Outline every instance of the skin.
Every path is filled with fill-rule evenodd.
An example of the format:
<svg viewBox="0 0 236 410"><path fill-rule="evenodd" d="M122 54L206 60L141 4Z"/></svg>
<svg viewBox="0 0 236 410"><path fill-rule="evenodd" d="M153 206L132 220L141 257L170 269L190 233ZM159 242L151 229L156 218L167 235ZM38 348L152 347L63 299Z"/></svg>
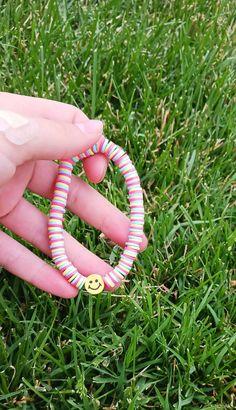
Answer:
<svg viewBox="0 0 236 410"><path fill-rule="evenodd" d="M91 123L82 111L73 106L49 100L4 93L0 93L0 110L12 111L29 118L29 124L13 131L20 136L27 133L28 137L23 145L16 145L7 139L4 131L0 131L0 223L39 249L46 255L50 256L47 232L47 216L23 198L23 194L26 189L51 200L58 166L52 160L73 157L95 143L102 134L102 127L95 132L82 132L75 124L83 124L91 129ZM10 272L45 291L64 298L71 298L77 296L77 290L67 282L57 270L35 255L28 249L0 230L0 265ZM128 235L129 219L120 211L89 185L77 177L73 175L67 208L88 223L103 232L105 236L123 247ZM65 244L68 257L83 275L87 276L92 273L105 275L111 268L108 264L84 247L70 235L65 232ZM83 161L83 168L89 180L98 184L105 177L107 166L107 160L101 153ZM141 250L145 249L148 241L144 235Z"/></svg>

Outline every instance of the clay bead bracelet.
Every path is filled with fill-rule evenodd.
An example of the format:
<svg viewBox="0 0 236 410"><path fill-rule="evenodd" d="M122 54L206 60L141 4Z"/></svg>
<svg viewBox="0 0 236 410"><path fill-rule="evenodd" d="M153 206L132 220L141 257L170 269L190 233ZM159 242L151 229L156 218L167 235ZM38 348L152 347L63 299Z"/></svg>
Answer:
<svg viewBox="0 0 236 410"><path fill-rule="evenodd" d="M143 234L144 214L142 190L140 184L140 180L136 170L130 159L123 149L104 137L102 137L95 145L86 151L71 159L60 161L49 217L48 228L49 242L53 261L66 280L74 286L80 289L85 285L86 290L90 293L95 294L100 293L104 288L108 289L117 288L128 274L139 251L142 240ZM83 276L69 260L66 254L63 230L63 222L71 180L73 167L75 163L96 154L97 153L103 153L106 157L114 162L118 167L125 180L128 191L128 195L130 206L130 223L128 237L122 254L116 267L104 275L92 274L87 277Z"/></svg>

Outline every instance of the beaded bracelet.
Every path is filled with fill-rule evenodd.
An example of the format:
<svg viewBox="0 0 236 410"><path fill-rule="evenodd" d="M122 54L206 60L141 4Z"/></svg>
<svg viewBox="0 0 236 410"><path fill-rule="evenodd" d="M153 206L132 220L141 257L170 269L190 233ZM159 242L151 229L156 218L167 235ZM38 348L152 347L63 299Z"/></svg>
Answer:
<svg viewBox="0 0 236 410"><path fill-rule="evenodd" d="M123 149L102 136L95 145L86 151L71 159L60 161L54 192L49 215L48 230L49 241L52 258L57 267L67 281L77 288L81 289L85 285L86 290L92 294L99 294L104 288L105 285L107 289L117 288L128 274L139 251L142 240L144 219L143 196L139 177L135 168L130 159ZM83 276L69 260L66 254L63 230L63 221L71 180L73 167L75 163L96 154L101 153L114 162L118 167L121 173L124 177L127 188L131 212L130 213L130 222L128 238L118 264L114 269L104 275L92 274L87 277Z"/></svg>

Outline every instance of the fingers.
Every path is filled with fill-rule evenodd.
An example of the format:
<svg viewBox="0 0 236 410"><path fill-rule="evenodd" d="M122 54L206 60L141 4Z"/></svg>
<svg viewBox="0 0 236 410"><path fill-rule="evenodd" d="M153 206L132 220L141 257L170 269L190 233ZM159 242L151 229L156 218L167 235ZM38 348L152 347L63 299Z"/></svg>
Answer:
<svg viewBox="0 0 236 410"><path fill-rule="evenodd" d="M9 159L4 155L1 152L0 154L0 186L4 184L8 181L14 176L16 169L16 165Z"/></svg>
<svg viewBox="0 0 236 410"><path fill-rule="evenodd" d="M3 110L15 111L24 116L29 117L40 117L54 121L59 122L77 123L86 121L88 118L81 110L76 107L72 105L46 99L20 95L2 92L0 92L0 109Z"/></svg>
<svg viewBox="0 0 236 410"><path fill-rule="evenodd" d="M127 240L130 222L129 218L125 215L94 189L79 178L73 176L70 188L70 192L67 206L72 212L76 214L82 219L104 233L106 237L123 247ZM34 174L28 187L29 189L38 194L47 198L52 199L55 181L57 173L58 166L54 163L50 161L37 161L34 171ZM144 234L141 246L141 250L145 249L147 245L147 239Z"/></svg>
<svg viewBox="0 0 236 410"><path fill-rule="evenodd" d="M58 122L65 122L73 124L84 122L89 118L79 109L72 105L45 99L0 92L0 109L5 110L14 111L26 117L39 117ZM92 182L97 183L103 179L106 171L108 161L102 154L83 160L85 172L87 176ZM11 169L9 169L9 173L12 173Z"/></svg>
<svg viewBox="0 0 236 410"><path fill-rule="evenodd" d="M98 183L102 181L106 173L108 164L108 160L106 158L103 154L97 154L94 156L86 158L88 159L83 160L83 167L86 174L86 175L90 181L94 183Z"/></svg>
<svg viewBox="0 0 236 410"><path fill-rule="evenodd" d="M9 125L2 128L1 137L1 141L4 145L6 156L15 161L17 165L28 160L35 159L56 159L69 158L82 152L98 141L102 134L102 122L97 120L88 120L83 123L73 124L58 122L40 118L32 118L22 117L13 112L0 110L0 119L4 120ZM19 117L23 119L20 123Z"/></svg>
<svg viewBox="0 0 236 410"><path fill-rule="evenodd" d="M4 267L8 271L37 287L45 291L64 298L71 298L76 296L77 290L66 281L58 271L39 258L12 238L0 231L1 254L0 255L0 265Z"/></svg>
<svg viewBox="0 0 236 410"><path fill-rule="evenodd" d="M15 121L15 116L1 110L0 117L5 117L11 126L0 133L1 154L6 158L6 161L1 161L0 166L0 184L4 183L13 176L12 164L15 168L27 161L34 159L55 159L70 158L85 150L94 144L102 136L102 122L94 120L87 121L76 126L68 123L60 123L39 118L32 119L28 119L24 125L14 127Z"/></svg>
<svg viewBox="0 0 236 410"><path fill-rule="evenodd" d="M18 167L17 166L17 171L14 176L10 179L8 183L0 186L0 217L5 215L11 211L14 207L23 194L32 176L35 163L34 161L30 161Z"/></svg>
<svg viewBox="0 0 236 410"><path fill-rule="evenodd" d="M12 231L29 242L48 256L52 255L49 248L47 225L48 219L46 215L41 212L35 207L24 199L21 199L17 206L6 216L0 219L0 222ZM92 273L100 274L102 277L111 270L111 267L105 262L81 245L73 238L69 234L65 232L65 242L66 252L70 260L85 277Z"/></svg>

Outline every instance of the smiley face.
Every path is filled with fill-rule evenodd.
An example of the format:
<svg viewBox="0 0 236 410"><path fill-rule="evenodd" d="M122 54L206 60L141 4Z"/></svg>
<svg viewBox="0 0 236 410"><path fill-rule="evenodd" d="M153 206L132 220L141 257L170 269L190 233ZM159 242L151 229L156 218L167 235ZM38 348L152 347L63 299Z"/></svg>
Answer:
<svg viewBox="0 0 236 410"><path fill-rule="evenodd" d="M85 288L89 294L95 295L98 294L102 292L104 288L104 282L101 276L97 274L92 274L86 278L85 284Z"/></svg>

